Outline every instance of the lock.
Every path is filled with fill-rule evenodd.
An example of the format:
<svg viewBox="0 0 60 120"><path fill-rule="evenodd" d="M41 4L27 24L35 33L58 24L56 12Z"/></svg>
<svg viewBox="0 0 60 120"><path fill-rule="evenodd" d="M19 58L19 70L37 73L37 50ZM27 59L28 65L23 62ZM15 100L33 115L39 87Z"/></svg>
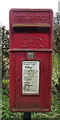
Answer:
<svg viewBox="0 0 60 120"><path fill-rule="evenodd" d="M18 82L20 82L20 78L19 77Z"/></svg>

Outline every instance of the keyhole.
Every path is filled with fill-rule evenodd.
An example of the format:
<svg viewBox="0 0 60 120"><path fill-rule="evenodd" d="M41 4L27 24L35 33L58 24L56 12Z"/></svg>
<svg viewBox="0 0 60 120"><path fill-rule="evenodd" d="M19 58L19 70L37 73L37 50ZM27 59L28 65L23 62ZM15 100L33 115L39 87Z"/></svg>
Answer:
<svg viewBox="0 0 60 120"><path fill-rule="evenodd" d="M20 82L20 78L19 77L18 82Z"/></svg>

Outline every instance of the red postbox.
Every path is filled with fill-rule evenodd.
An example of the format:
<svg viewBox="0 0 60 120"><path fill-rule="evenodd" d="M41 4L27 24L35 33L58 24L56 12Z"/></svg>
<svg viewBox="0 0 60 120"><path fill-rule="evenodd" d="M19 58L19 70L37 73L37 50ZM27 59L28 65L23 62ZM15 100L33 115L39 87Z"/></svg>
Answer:
<svg viewBox="0 0 60 120"><path fill-rule="evenodd" d="M51 109L51 85L52 67L52 44L53 26L53 14L52 10L48 9L11 9L10 12L10 42L9 46L10 56L10 107L11 111L16 112L49 112Z"/></svg>

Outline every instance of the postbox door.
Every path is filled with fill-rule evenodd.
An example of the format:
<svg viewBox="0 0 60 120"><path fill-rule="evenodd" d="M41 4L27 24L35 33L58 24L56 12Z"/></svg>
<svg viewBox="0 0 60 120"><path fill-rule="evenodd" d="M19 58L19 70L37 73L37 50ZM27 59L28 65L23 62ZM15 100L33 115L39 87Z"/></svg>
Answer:
<svg viewBox="0 0 60 120"><path fill-rule="evenodd" d="M49 53L46 52L43 52L43 54L41 52L37 52L35 54L36 55L35 57L37 58L35 60L34 59L30 59L28 60L28 59L26 59L26 55L27 53L26 52L17 52L15 53L15 59L16 59L15 66L16 66L16 71L15 72L16 72L15 77L16 77L16 82L15 85L16 85L16 89L15 89L16 90L15 93L16 93L16 98L15 98L16 99L16 102L15 104L18 111L18 108L20 108L21 111L24 111L25 110L25 111L33 111L36 110L36 111L40 111L41 108L41 111L44 111L42 109L45 108L45 110L47 111L50 105L50 101L48 99L50 99L50 90L49 89L52 89L50 88L50 82L49 82L49 70L51 69L49 68L50 65L49 65L50 63L49 63L49 57L50 56ZM35 63L37 66L36 67L37 67L37 69L35 68L35 70L37 70L39 72L37 73L37 79L36 79L37 81L35 81L36 82L36 84L34 84L34 81L31 79L31 74L33 73L30 71L30 75L29 76L30 78L27 79L27 76L23 74L26 74L26 73L22 73L26 71L26 72L28 72L28 70L30 70L29 68L23 68L23 67L31 67L31 66L34 66ZM35 90L33 91L33 89L31 90L28 88L28 85L29 85L29 87L31 87L32 88L32 86L35 87L35 85L37 85L37 88L35 88ZM24 82L25 82L25 85L26 83L28 84L26 85L26 88L25 88L26 90L23 91ZM27 81L22 80L24 79L24 77L26 77ZM30 81L28 79L30 79L31 80L30 83L27 83L28 82ZM29 64L33 64L29 66ZM33 68L31 68L31 71ZM27 73L27 75L29 74L29 73ZM33 83L31 84L32 81ZM32 63L30 63L31 61ZM25 71L23 69L25 69ZM48 74L46 75L46 73ZM32 85L32 86L30 86L30 85ZM43 59L44 56L44 59ZM24 65L24 64L26 64ZM35 71L35 72L37 72ZM46 84L46 83L48 83ZM29 62L29 63L28 62ZM28 64L28 65L27 65ZM27 71L26 70L27 70ZM38 70L39 70L39 71ZM35 76L36 77L36 76ZM34 78L34 77L33 77ZM44 93L44 94L43 94ZM48 101L49 101L49 102Z"/></svg>

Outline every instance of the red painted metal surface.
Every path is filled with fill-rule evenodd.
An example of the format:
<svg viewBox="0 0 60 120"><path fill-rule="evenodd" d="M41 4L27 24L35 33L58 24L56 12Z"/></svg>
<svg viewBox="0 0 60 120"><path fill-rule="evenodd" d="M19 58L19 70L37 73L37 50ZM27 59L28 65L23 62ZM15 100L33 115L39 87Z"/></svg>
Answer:
<svg viewBox="0 0 60 120"><path fill-rule="evenodd" d="M9 44L10 52L10 110L14 112L49 112L51 109L51 86L52 68L52 44L53 26L53 14L52 10L48 9L12 9L10 11L10 40ZM22 91L22 76L23 78L22 69L22 62L24 61L39 61L40 64L39 69L39 93L37 94L23 94ZM32 58L28 58L28 52L32 52L34 53L34 57Z"/></svg>

